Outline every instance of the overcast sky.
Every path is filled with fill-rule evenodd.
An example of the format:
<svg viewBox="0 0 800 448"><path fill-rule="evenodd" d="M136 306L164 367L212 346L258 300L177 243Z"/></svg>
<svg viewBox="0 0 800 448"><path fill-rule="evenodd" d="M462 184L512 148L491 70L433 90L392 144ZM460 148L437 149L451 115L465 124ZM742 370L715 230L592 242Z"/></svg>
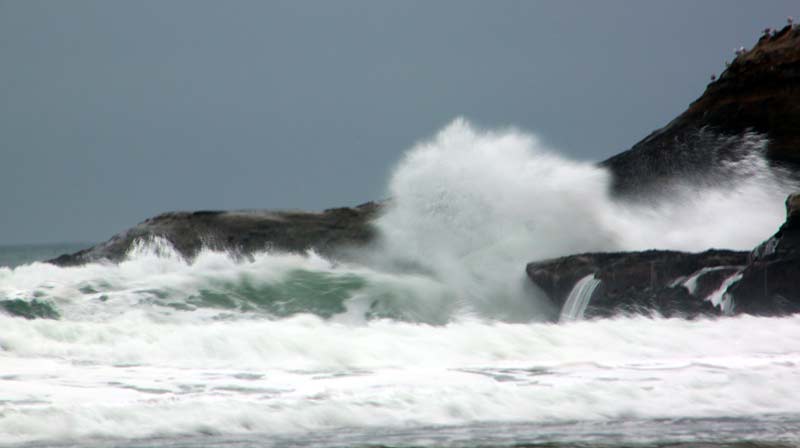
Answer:
<svg viewBox="0 0 800 448"><path fill-rule="evenodd" d="M792 1L477 1L164 1L0 0L0 244L66 241L100 241L152 215L168 210L263 208L321 209L382 198L388 173L404 151L460 115L485 128L514 126L534 133L569 157L598 161L626 149L654 129L663 126L702 93L712 73L719 73L736 46L753 46L762 28L784 26L787 15L800 16L800 2Z"/></svg>

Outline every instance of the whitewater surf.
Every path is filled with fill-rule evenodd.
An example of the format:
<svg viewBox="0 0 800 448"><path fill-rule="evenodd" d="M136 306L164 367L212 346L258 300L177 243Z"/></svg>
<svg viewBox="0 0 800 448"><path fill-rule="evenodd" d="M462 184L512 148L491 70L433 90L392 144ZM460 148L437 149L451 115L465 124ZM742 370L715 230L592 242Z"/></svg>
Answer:
<svg viewBox="0 0 800 448"><path fill-rule="evenodd" d="M784 218L783 197L795 187L764 163L757 135L748 140L756 150L727 169L740 177L718 186L683 184L647 201L627 202L611 197L609 172L593 164L570 160L543 146L535 136L513 129L483 131L460 119L407 152L389 179L387 208L375 223L381 237L373 244L341 259L266 251L243 257L207 250L188 260L160 238L138 241L121 263L98 262L72 268L36 262L0 268L0 301L38 303L56 318L27 320L8 312L0 315L0 446L478 446L552 442L596 445L752 441L760 443L800 443L800 368L800 320L796 317L685 320L627 316L581 322L578 310L561 324L553 324L560 312L525 278L524 265L530 261L588 251L658 249L702 250L713 247L750 249L775 231Z"/></svg>

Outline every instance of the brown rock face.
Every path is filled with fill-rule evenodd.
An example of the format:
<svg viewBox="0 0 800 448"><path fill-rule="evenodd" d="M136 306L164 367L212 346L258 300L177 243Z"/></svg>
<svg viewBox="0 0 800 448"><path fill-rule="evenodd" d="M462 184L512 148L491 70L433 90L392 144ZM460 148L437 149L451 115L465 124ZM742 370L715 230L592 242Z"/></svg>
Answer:
<svg viewBox="0 0 800 448"><path fill-rule="evenodd" d="M762 37L752 49L737 56L717 79L709 84L704 94L683 113L666 126L654 132L630 149L603 162L615 175L615 192L623 194L635 194L643 190L661 188L674 178L714 183L730 175L724 171L725 162L740 160L753 152L762 152L774 166L789 167L791 171L797 171L800 164L800 28L787 26L776 34Z"/></svg>

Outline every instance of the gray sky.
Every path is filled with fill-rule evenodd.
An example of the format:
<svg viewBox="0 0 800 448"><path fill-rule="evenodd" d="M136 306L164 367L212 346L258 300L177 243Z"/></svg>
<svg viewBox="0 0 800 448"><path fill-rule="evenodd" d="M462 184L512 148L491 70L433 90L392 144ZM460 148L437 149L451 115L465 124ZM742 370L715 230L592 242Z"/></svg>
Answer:
<svg viewBox="0 0 800 448"><path fill-rule="evenodd" d="M73 1L0 0L0 244L65 241L100 241L152 215L169 210L257 208L319 209L354 204L382 197L388 172L406 149L460 115L483 127L514 126L535 133L567 156L597 161L627 148L654 129L663 126L703 92L711 73L719 73L736 46L752 46L763 28L784 26L787 15L800 16L800 2L792 1L477 1L146 1Z"/></svg>

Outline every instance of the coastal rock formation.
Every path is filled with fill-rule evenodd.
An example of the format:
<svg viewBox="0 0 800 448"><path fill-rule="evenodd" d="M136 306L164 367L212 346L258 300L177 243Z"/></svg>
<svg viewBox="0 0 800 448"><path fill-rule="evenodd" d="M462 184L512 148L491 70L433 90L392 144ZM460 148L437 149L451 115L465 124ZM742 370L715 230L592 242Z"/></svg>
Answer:
<svg viewBox="0 0 800 448"><path fill-rule="evenodd" d="M64 266L76 265L102 260L120 262L136 244L165 240L184 257L191 259L203 248L227 252L237 255L246 255L260 250L273 249L294 252L302 252L312 248L323 254L331 255L336 251L363 244L371 240L375 234L370 222L378 213L381 204L370 202L354 207L336 208L317 213L294 211L206 211L165 213L146 220L132 228L113 236L110 240L74 254L65 254L49 262Z"/></svg>
<svg viewBox="0 0 800 448"><path fill-rule="evenodd" d="M751 50L740 50L726 69L686 111L664 127L654 132L628 150L600 163L612 171L616 195L628 198L668 192L673 182L720 186L740 178L736 170L748 167L737 162L763 157L772 169L795 179L800 171L800 27L790 25L774 33L765 34ZM594 291L583 316L608 316L618 313L657 313L667 316L685 316L731 314L781 315L800 311L800 195L791 195L787 201L787 221L776 234L749 254L729 251L709 251L697 254L666 251L583 254L530 263L526 269L529 278L546 293L556 306L562 307L576 284L588 274L602 281Z"/></svg>
<svg viewBox="0 0 800 448"><path fill-rule="evenodd" d="M612 157L601 163L611 170L614 176L614 189L616 193L629 196L665 188L671 180L692 181L702 184L718 184L728 178L731 169L736 169L735 162L758 153L763 153L774 168L784 168L796 172L800 163L800 28L788 26L775 33L763 36L750 51L741 51L718 78L710 83L701 97L691 104L687 110L664 127L654 132L628 150Z"/></svg>
<svg viewBox="0 0 800 448"><path fill-rule="evenodd" d="M654 312L664 316L694 317L701 314L722 315L723 309L706 299L713 295L728 277L742 269L747 261L748 254L744 252L713 250L696 254L673 251L652 250L641 252L589 253L530 263L526 267L527 275L550 299L559 308L563 307L574 285L585 276L593 274L601 283L593 294L583 317L607 317L617 314L648 314Z"/></svg>
<svg viewBox="0 0 800 448"><path fill-rule="evenodd" d="M730 175L741 166L737 162L764 155L773 169L788 173L800 173L800 28L790 26L763 37L750 51L740 51L727 68L685 112L626 151L601 163L613 173L615 194L628 197L669 189L672 180L719 186L740 177ZM658 313L669 317L745 313L764 315L777 315L800 311L800 196L791 196L787 202L788 218L777 234L750 253L716 250L696 254L668 251L581 254L528 264L527 275L561 308L575 285L589 274L600 280L583 315L590 318L624 313ZM260 211L211 211L166 213L147 220L91 248L50 261L59 265L74 265L101 260L120 261L139 243L166 241L184 257L191 259L203 248L243 255L270 248L298 252L312 248L329 256L349 247L363 245L373 240L376 234L370 223L380 212L381 203L368 203L356 207L331 209L320 213Z"/></svg>
<svg viewBox="0 0 800 448"><path fill-rule="evenodd" d="M787 200L787 220L775 235L760 245L750 253L730 251L712 250L700 253L689 253L670 251L656 251L582 254L529 263L526 268L527 275L550 299L559 308L563 307L575 285L584 277L592 274L601 282L590 298L583 317L606 317L621 313L658 314L665 316L694 317L700 315L729 315L742 313L767 316L783 315L800 312L800 194L793 194Z"/></svg>
<svg viewBox="0 0 800 448"><path fill-rule="evenodd" d="M792 194L787 200L787 220L775 235L760 245L751 253L748 265L741 273L741 280L732 285L728 291L734 301L737 312L759 315L780 315L800 312L800 194Z"/></svg>

